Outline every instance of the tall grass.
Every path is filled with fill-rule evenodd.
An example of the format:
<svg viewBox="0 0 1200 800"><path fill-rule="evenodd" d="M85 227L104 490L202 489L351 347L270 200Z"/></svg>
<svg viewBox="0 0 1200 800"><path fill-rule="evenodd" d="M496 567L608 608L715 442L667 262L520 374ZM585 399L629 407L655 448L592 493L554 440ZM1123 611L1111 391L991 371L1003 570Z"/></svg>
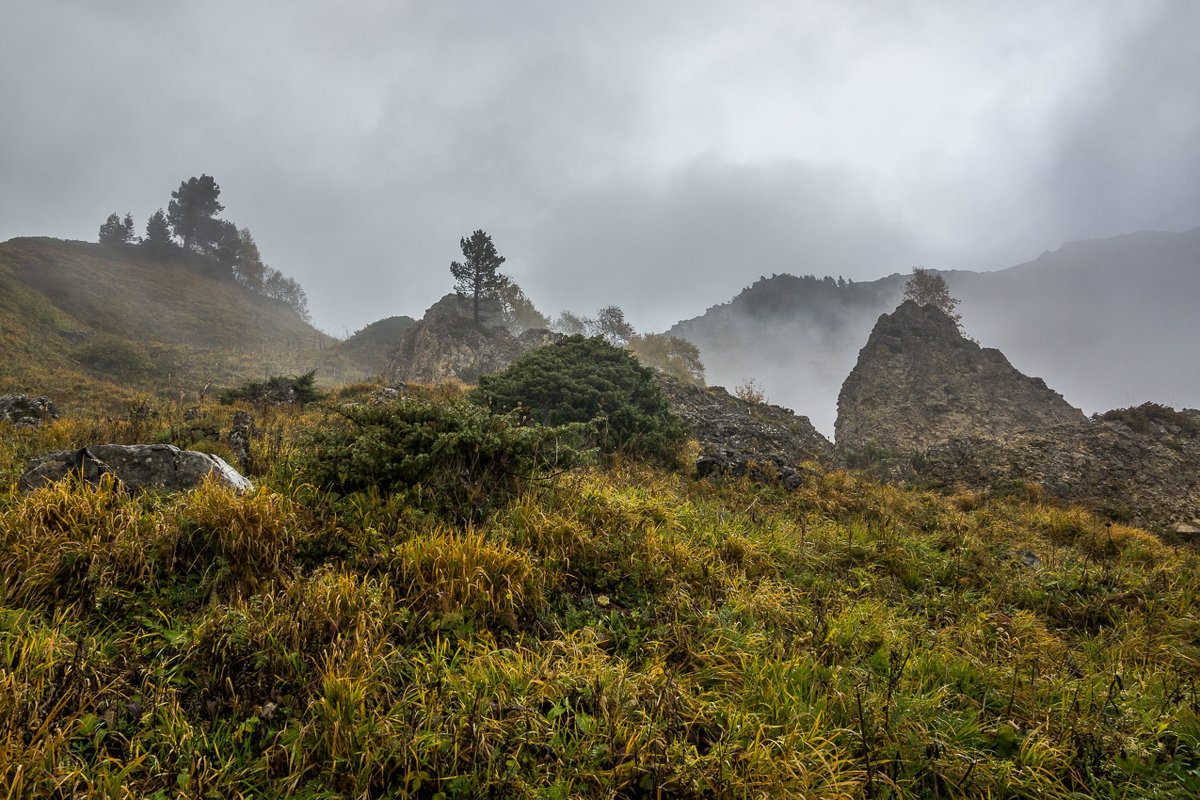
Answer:
<svg viewBox="0 0 1200 800"><path fill-rule="evenodd" d="M638 463L577 469L519 494L485 520L459 525L423 507L420 493L358 492L343 496L311 486L288 459L303 426L321 424L321 409L260 413L258 492L238 496L213 485L182 495L127 495L113 488L56 486L0 496L0 795L14 797L77 795L116 797L870 797L1180 797L1200 791L1200 582L1196 552L1164 544L1150 534L1028 498L937 494L886 486L843 472L818 473L792 492L736 480L714 483ZM138 422L68 419L39 430L3 430L0 466L13 481L23 459L43 449L83 445L101 437L167 438L187 421L166 406ZM223 430L231 412L204 405L201 415Z"/></svg>

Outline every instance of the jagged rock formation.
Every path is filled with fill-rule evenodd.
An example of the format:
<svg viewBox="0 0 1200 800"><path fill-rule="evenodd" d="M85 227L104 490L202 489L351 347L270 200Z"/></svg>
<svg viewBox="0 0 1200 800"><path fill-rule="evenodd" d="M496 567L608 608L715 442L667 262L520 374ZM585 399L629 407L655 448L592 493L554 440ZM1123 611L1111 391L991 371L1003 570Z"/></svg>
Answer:
<svg viewBox="0 0 1200 800"><path fill-rule="evenodd" d="M35 427L45 422L58 419L59 413L55 404L47 397L34 397L18 394L0 395L0 420L5 420L17 426L24 427Z"/></svg>
<svg viewBox="0 0 1200 800"><path fill-rule="evenodd" d="M127 490L184 491L196 488L208 477L239 491L253 491L253 484L216 455L195 451L183 451L171 445L120 445L110 444L85 447L78 450L54 451L39 459L32 459L18 481L21 491L33 490L74 475L93 485L105 474L112 474Z"/></svg>
<svg viewBox="0 0 1200 800"><path fill-rule="evenodd" d="M998 349L984 348L962 336L955 323L937 308L905 301L892 313L880 316L850 375L846 378L839 395L835 436L839 452L847 454L871 450L894 454L920 452L934 444L958 436L1005 436L1018 432L1086 421L1086 417L1038 378L1027 377L1015 369Z"/></svg>
<svg viewBox="0 0 1200 800"><path fill-rule="evenodd" d="M553 343L559 336L547 330L530 329L515 337L504 327L474 322L467 304L456 294L448 294L429 308L421 321L405 330L398 346L389 358L383 377L389 382L439 383L452 379L472 383L481 375L494 373L502 370L525 352Z"/></svg>
<svg viewBox="0 0 1200 800"><path fill-rule="evenodd" d="M1184 534L1200 534L1200 411L1189 410L1155 418L1135 427L1121 420L1104 420L1064 426L1002 438L958 437L932 447L915 463L918 478L943 485L985 490L1016 480L1038 484L1051 496L1092 508L1112 518L1149 528Z"/></svg>
<svg viewBox="0 0 1200 800"><path fill-rule="evenodd" d="M813 427L807 417L798 416L788 409L773 405L748 401L731 395L721 387L700 387L659 374L659 378L673 412L689 422L692 435L700 444L701 452L697 461L697 470L700 475L719 474L778 480L786 487L795 488L809 469L803 465L814 462L825 468L833 463L834 450L832 444Z"/></svg>

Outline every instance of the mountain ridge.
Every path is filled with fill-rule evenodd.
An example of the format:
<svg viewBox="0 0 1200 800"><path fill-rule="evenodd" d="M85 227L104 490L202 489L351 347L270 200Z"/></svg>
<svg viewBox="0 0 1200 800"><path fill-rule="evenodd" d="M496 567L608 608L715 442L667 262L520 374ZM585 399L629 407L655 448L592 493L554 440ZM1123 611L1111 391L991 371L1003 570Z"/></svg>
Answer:
<svg viewBox="0 0 1200 800"><path fill-rule="evenodd" d="M985 346L1000 349L1022 373L1042 375L1073 404L1092 412L1153 400L1171 405L1200 405L1200 371L1194 363L1179 363L1170 351L1200 337L1200 317L1191 310L1200 292L1200 227L1179 233L1149 231L1068 243L1029 262L998 271L930 270L945 276L960 305L965 329ZM678 323L666 332L698 345L711 382L736 384L753 376L774 401L796 408L832 436L837 393L878 317L898 306L908 276L896 273L873 281L839 284L831 278L786 275L763 277L728 302L710 307L704 314Z"/></svg>

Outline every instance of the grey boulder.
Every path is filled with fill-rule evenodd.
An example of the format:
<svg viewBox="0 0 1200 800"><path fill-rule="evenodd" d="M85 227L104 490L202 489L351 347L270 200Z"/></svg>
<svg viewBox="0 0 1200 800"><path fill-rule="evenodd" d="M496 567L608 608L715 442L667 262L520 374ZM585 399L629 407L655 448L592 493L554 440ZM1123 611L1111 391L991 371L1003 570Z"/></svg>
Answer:
<svg viewBox="0 0 1200 800"><path fill-rule="evenodd" d="M23 491L36 489L74 475L93 485L105 474L112 474L128 490L184 491L196 488L210 475L219 483L241 492L254 490L253 484L222 459L208 453L181 450L171 445L159 444L125 445L106 444L71 450L54 451L41 458L31 460L18 483Z"/></svg>

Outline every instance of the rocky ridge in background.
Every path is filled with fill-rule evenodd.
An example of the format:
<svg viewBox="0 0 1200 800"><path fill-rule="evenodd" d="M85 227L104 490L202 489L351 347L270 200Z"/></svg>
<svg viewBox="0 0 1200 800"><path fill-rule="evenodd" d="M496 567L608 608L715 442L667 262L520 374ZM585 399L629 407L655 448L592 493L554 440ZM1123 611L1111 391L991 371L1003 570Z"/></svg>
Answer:
<svg viewBox="0 0 1200 800"><path fill-rule="evenodd" d="M840 394L837 447L843 464L864 468L880 479L896 481L915 480L937 486L995 492L1018 482L1038 485L1048 496L1088 507L1112 519L1187 536L1200 534L1200 411L1179 412L1153 404L1111 412L1090 421L1041 380L1020 374L998 350L985 348L963 337L954 322L937 308L905 302L892 313L881 316Z"/></svg>
<svg viewBox="0 0 1200 800"><path fill-rule="evenodd" d="M834 446L812 426L807 417L795 415L791 410L770 404L750 401L731 395L722 387L703 387L690 384L660 374L659 379L673 412L686 420L701 449L696 466L700 476L719 474L749 477L756 480L777 480L786 487L795 488L814 464L826 469L834 464Z"/></svg>
<svg viewBox="0 0 1200 800"><path fill-rule="evenodd" d="M954 438L929 448L913 467L916 478L942 486L989 490L1017 480L1037 484L1051 496L1092 508L1111 518L1151 529L1164 530L1191 537L1200 534L1200 410L1176 412L1159 408L1145 415L1138 425L1119 419L1103 419L1001 438L975 436Z"/></svg>
<svg viewBox="0 0 1200 800"><path fill-rule="evenodd" d="M999 436L1086 421L1086 416L1038 378L1027 377L1014 368L999 350L984 347L963 337L954 321L936 307L905 301L892 313L881 315L839 395L835 431L838 450L845 455L870 451L893 454L914 453L956 436Z"/></svg>
<svg viewBox="0 0 1200 800"><path fill-rule="evenodd" d="M383 377L389 383L407 382L439 383L454 379L471 384L481 375L499 372L527 351L553 343L559 336L547 330L530 329L516 337L504 327L474 322L466 305L458 295L450 293L429 308L421 321L407 329L389 359Z"/></svg>

